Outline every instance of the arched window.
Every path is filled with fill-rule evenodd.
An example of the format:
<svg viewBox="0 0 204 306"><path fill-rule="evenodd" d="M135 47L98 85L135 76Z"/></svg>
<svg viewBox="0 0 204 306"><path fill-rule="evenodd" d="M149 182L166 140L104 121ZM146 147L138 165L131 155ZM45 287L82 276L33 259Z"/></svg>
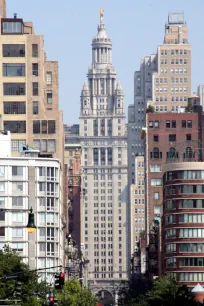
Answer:
<svg viewBox="0 0 204 306"><path fill-rule="evenodd" d="M171 147L169 151L169 158L174 158L176 154L175 155L176 151L174 147Z"/></svg>
<svg viewBox="0 0 204 306"><path fill-rule="evenodd" d="M153 150L153 158L154 158L158 159L159 157L159 150L156 146Z"/></svg>
<svg viewBox="0 0 204 306"><path fill-rule="evenodd" d="M185 157L188 158L192 158L193 156L193 152L191 147L187 147L185 151Z"/></svg>
<svg viewBox="0 0 204 306"><path fill-rule="evenodd" d="M85 99L84 101L84 105L86 106L87 105L87 101Z"/></svg>

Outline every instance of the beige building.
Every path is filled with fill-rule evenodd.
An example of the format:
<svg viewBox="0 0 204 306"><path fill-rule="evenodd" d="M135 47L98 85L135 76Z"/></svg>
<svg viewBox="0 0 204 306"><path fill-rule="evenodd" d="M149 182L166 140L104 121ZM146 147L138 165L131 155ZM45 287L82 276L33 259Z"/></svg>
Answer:
<svg viewBox="0 0 204 306"><path fill-rule="evenodd" d="M49 156L50 154L63 161L63 128L62 113L58 108L58 62L54 61L47 61L44 49L43 35L35 34L32 22L25 22L15 14L13 18L6 18L6 0L0 0L0 16L1 20L0 37L0 53L2 56L2 69L0 69L0 95L2 98L2 103L0 103L0 125L2 130L11 132L12 145L12 156L18 156L19 152L25 144L40 150L41 154Z"/></svg>
<svg viewBox="0 0 204 306"><path fill-rule="evenodd" d="M178 112L180 108L186 106L188 98L191 94L191 46L188 41L188 29L184 19L184 14L169 14L168 22L165 26L165 35L163 44L159 45L157 53L158 59L158 72L153 74L152 87L152 100L155 110L160 112L167 111Z"/></svg>
<svg viewBox="0 0 204 306"><path fill-rule="evenodd" d="M135 250L138 242L142 232L144 232L145 228L145 205L144 184L144 180L145 176L144 171L144 155L138 155L135 159L135 184L130 185L130 190L131 214L131 233L132 231L131 238L132 236L131 243L131 253L132 255Z"/></svg>

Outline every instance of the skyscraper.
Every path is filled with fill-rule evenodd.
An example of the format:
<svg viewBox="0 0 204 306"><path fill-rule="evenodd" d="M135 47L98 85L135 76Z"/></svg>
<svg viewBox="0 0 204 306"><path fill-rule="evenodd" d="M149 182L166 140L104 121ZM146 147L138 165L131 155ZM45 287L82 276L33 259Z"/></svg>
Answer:
<svg viewBox="0 0 204 306"><path fill-rule="evenodd" d="M63 128L62 113L58 107L58 62L54 61L47 61L44 46L43 35L35 34L32 22L26 22L15 14L13 18L6 18L6 0L0 0L0 16L1 20L0 39L0 44L2 63L2 68L0 72L0 95L2 98L0 105L0 129L11 132L11 147L13 156L18 156L22 146L26 144L39 150L44 155L51 155L63 161Z"/></svg>
<svg viewBox="0 0 204 306"><path fill-rule="evenodd" d="M143 143L140 136L142 127L145 125L145 115L146 107L150 104L153 106L156 112L180 112L187 104L188 96L191 96L191 46L188 41L188 29L184 19L184 14L180 13L171 13L168 17L168 21L165 25L165 34L163 44L158 45L157 53L145 57L141 63L140 70L135 72L134 81L134 105L130 105L128 111L128 144L129 148L128 152L129 164L129 183L134 182L135 154L144 151Z"/></svg>
<svg viewBox="0 0 204 306"><path fill-rule="evenodd" d="M97 35L92 39L92 63L88 71L88 85L85 81L81 95L80 126L80 140L82 151L82 167L84 175L84 185L86 189L86 193L84 201L83 212L82 228L85 251L85 254L89 261L88 273L90 286L93 281L95 290L102 287L112 291L115 282L128 279L129 255L130 244L128 239L129 227L128 199L127 178L127 140L125 122L124 101L123 90L120 82L116 82L116 72L112 62L112 42L106 33L105 25L103 22L103 10L100 10L100 22Z"/></svg>

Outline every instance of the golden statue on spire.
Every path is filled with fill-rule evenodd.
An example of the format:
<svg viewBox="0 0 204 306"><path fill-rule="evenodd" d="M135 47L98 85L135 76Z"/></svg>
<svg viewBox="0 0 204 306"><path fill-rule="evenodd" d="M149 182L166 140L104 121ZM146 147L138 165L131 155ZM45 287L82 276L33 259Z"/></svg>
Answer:
<svg viewBox="0 0 204 306"><path fill-rule="evenodd" d="M104 9L100 9L99 11L100 15L100 23L103 23L104 15Z"/></svg>

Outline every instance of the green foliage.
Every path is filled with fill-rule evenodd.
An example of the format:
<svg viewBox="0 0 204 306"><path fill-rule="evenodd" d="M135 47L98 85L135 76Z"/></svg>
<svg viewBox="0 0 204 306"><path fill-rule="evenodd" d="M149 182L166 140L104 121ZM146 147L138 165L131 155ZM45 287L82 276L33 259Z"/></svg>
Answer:
<svg viewBox="0 0 204 306"><path fill-rule="evenodd" d="M199 304L196 302L186 286L182 286L180 287L178 282L177 281L173 279L169 280L166 278L161 278L159 279L154 281L152 289L148 291L145 295L141 296L137 299L131 301L130 300L128 305L137 306L173 306L171 305L178 306L182 305L185 306L195 306Z"/></svg>
<svg viewBox="0 0 204 306"><path fill-rule="evenodd" d="M22 306L41 306L45 301L46 294L47 290L47 285L44 283L38 283L38 277L36 273L29 271L28 265L24 264L19 256L6 245L3 250L0 250L0 299L10 299L8 300L16 299L14 296L16 282L19 281L22 283L22 288L20 297Z"/></svg>
<svg viewBox="0 0 204 306"><path fill-rule="evenodd" d="M146 110L146 113L154 113L154 107L151 105L150 104Z"/></svg>
<svg viewBox="0 0 204 306"><path fill-rule="evenodd" d="M96 297L95 297L91 291L91 290L84 288L82 288L78 280L74 280L64 281L66 282L62 291L58 291L55 293L58 300L58 305L61 306L65 306L69 305L70 306L95 306L97 301Z"/></svg>

